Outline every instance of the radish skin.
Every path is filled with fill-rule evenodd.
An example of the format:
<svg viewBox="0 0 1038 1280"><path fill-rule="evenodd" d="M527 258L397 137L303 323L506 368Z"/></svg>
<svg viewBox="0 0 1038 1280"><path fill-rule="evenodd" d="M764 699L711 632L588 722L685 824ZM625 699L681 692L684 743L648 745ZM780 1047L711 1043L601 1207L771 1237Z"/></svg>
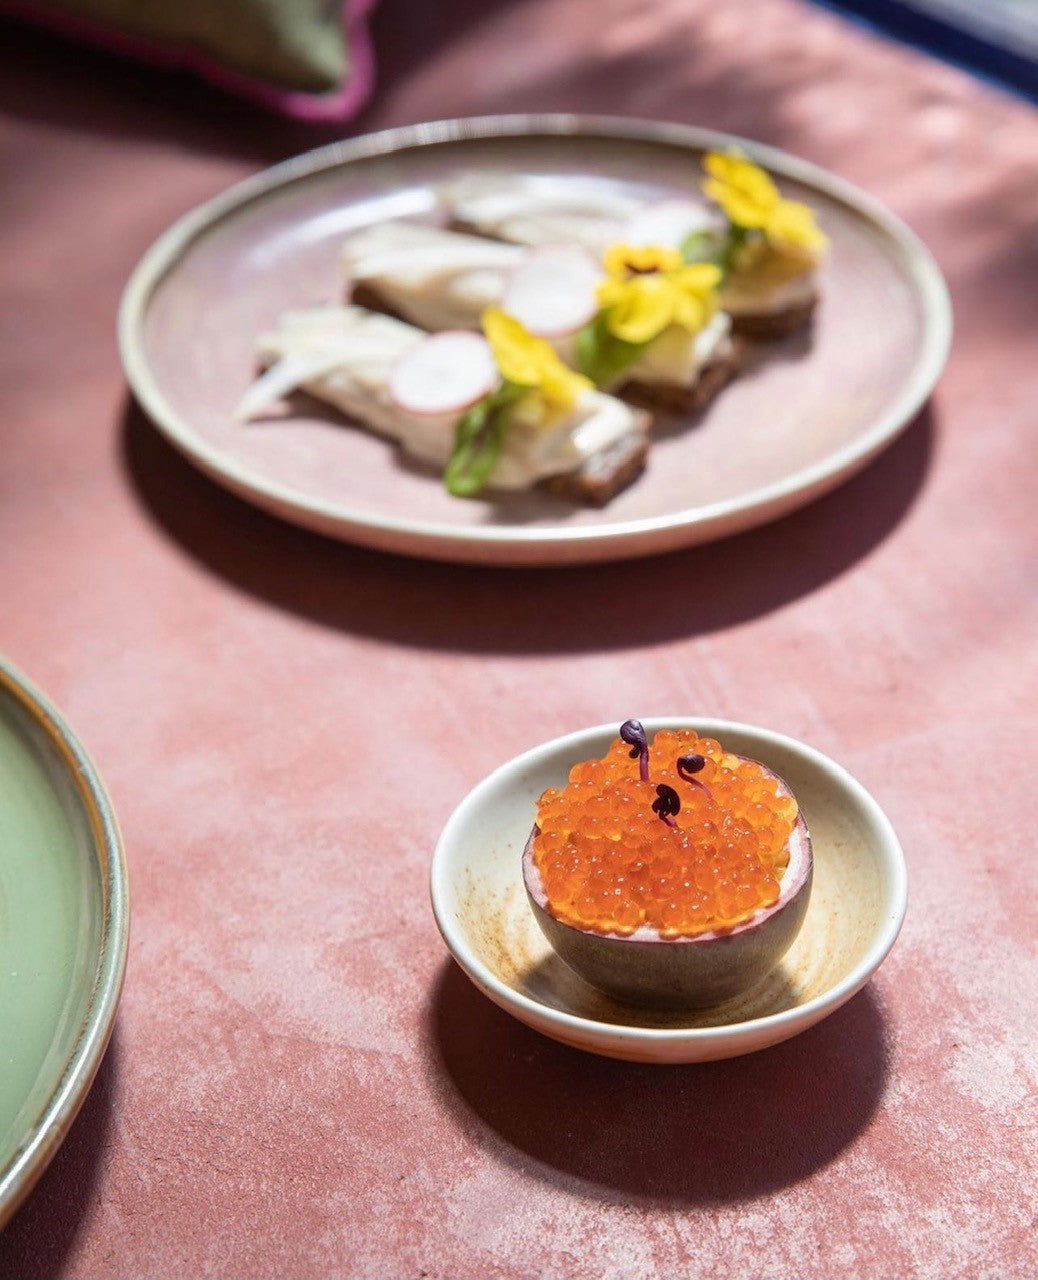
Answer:
<svg viewBox="0 0 1038 1280"><path fill-rule="evenodd" d="M512 273L502 299L502 308L520 321L531 333L548 338L558 338L575 333L592 319L597 309L596 290L603 277L602 270L590 254L575 246L547 246L530 252L522 264Z"/></svg>
<svg viewBox="0 0 1038 1280"><path fill-rule="evenodd" d="M500 385L500 374L487 340L477 333L458 330L425 336L406 351L392 368L389 378L389 393L396 404L408 413L422 415L462 414Z"/></svg>

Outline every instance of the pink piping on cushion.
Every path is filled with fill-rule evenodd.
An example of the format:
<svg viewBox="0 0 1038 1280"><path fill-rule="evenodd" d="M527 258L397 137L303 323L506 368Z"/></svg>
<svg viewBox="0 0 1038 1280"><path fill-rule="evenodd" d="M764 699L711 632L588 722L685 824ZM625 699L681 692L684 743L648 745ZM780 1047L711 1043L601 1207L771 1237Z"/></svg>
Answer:
<svg viewBox="0 0 1038 1280"><path fill-rule="evenodd" d="M293 118L309 122L346 121L367 101L375 81L375 58L366 20L377 0L344 0L342 18L350 69L343 87L327 95L280 88L227 67L206 53L189 47L171 48L149 38L121 32L97 22L26 0L0 0L0 12L68 37L166 69L187 69L222 89Z"/></svg>

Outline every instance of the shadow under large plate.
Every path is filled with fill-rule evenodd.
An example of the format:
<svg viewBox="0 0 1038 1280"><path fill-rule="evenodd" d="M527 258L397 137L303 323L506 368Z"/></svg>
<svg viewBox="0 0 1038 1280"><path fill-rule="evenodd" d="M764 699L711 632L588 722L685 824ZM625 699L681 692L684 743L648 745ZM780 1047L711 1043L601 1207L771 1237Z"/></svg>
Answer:
<svg viewBox="0 0 1038 1280"><path fill-rule="evenodd" d="M785 606L845 572L888 537L910 509L927 479L937 430L934 406L928 404L908 431L863 472L836 491L786 518L719 543L637 561L549 570L480 568L387 556L321 537L267 515L206 480L154 431L134 402L128 399L123 419L121 445L125 474L151 519L185 552L218 577L270 604L340 630L417 647L485 653L572 652L619 650L715 631ZM563 605L579 598L580 611Z"/></svg>

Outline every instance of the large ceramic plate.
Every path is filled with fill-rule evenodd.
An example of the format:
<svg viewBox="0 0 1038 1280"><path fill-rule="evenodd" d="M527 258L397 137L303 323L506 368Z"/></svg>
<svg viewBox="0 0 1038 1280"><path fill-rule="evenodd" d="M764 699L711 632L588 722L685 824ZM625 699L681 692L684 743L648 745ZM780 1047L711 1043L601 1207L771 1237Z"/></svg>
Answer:
<svg viewBox="0 0 1038 1280"><path fill-rule="evenodd" d="M126 376L143 406L175 445L216 481L271 512L324 533L383 549L443 559L486 563L551 564L632 557L710 540L773 519L815 498L861 468L907 424L933 388L947 353L951 323L946 289L934 260L909 230L870 197L810 164L750 142L690 127L570 116L465 119L402 129L335 144L256 175L181 219L147 252L126 289L119 323ZM434 187L446 178L474 170L551 174L561 181L593 177L618 187L666 196L695 188L703 150L738 144L776 175L787 194L813 204L833 245L821 284L823 300L811 336L763 346L749 369L696 421L661 423L645 475L602 510L580 509L542 493L497 500L462 500L449 497L434 478L404 463L383 439L311 409L273 423L237 425L231 413L254 373L254 337L287 309L336 298L342 292L337 249L347 231L394 216L434 217Z"/></svg>
<svg viewBox="0 0 1038 1280"><path fill-rule="evenodd" d="M85 752L58 715L22 677L0 660L0 1228L22 1201L59 1145L87 1093L108 1043L124 973L128 933L128 904L125 866L117 825L105 791Z"/></svg>

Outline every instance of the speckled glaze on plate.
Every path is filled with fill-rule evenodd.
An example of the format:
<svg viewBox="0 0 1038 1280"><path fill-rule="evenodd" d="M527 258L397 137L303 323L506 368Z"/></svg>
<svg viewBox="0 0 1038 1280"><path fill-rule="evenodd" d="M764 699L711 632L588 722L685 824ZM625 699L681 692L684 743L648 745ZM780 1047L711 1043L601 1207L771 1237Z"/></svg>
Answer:
<svg viewBox="0 0 1038 1280"><path fill-rule="evenodd" d="M709 1009L675 1012L643 1010L614 1001L581 980L551 951L527 903L520 864L540 794L549 786L563 785L574 762L603 755L619 729L615 724L586 729L535 748L496 770L470 793L448 821L436 849L431 872L431 894L436 921L452 954L473 982L494 1002L534 1029L571 1046L612 1057L643 1062L684 1063L737 1056L776 1044L810 1027L842 1005L865 984L894 945L907 905L907 874L899 841L878 804L850 774L820 752L781 734L748 725L703 717L643 718L650 736L660 729L692 726L735 752L762 761L791 785L810 828L814 852L814 883L804 924L788 953L768 978L746 993Z"/></svg>
<svg viewBox="0 0 1038 1280"><path fill-rule="evenodd" d="M167 437L214 480L272 513L326 534L386 550L454 561L531 565L601 561L650 554L718 538L778 517L826 492L868 463L909 422L933 388L946 357L952 327L947 292L932 256L903 224L870 197L813 165L745 140L681 125L555 115L461 120L404 128L335 144L259 173L181 219L146 253L127 286L120 313L120 345L127 377L140 402ZM646 473L601 510L578 507L543 492L466 501L448 496L435 474L410 465L385 440L301 401L284 420L239 425L232 412L254 374L253 341L286 310L340 298L342 286L337 250L347 231L397 215L436 218L434 190L445 179L475 170L551 174L560 182L593 180L663 198L695 189L704 150L739 145L776 175L787 194L813 204L833 246L820 280L822 303L809 333L756 347L744 374L697 419L659 421Z"/></svg>
<svg viewBox="0 0 1038 1280"><path fill-rule="evenodd" d="M128 939L128 892L122 847L113 811L94 767L61 717L23 677L0 659L0 1228L14 1213L59 1146L88 1091L109 1040L123 979Z"/></svg>

